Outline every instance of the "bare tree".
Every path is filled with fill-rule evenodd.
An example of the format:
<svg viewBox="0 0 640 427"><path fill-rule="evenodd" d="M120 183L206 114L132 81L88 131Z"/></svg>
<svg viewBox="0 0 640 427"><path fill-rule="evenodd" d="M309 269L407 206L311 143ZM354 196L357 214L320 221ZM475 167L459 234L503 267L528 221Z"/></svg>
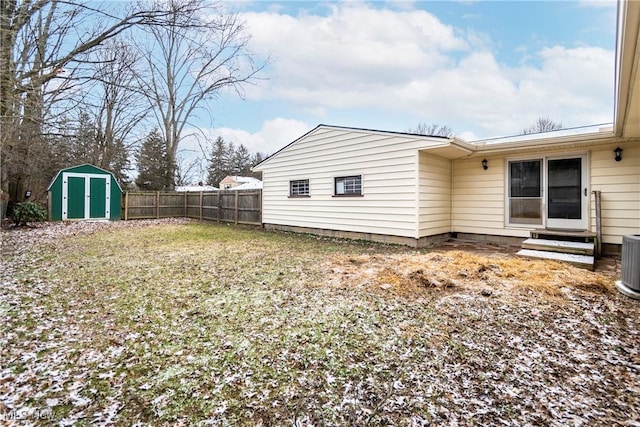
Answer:
<svg viewBox="0 0 640 427"><path fill-rule="evenodd" d="M33 179L43 180L41 164L45 139L43 134L53 112L53 105L86 79L75 72L84 67L87 53L111 38L135 26L162 25L167 13L165 8L156 7L150 9L141 4L125 9L121 4L113 5L113 10L108 10L109 3L76 2L72 0L1 0L0 5L0 142L2 190L8 190L13 201L22 199L23 188Z"/></svg>
<svg viewBox="0 0 640 427"><path fill-rule="evenodd" d="M425 122L421 122L414 128L409 129L407 133L411 133L430 136L436 136L453 137L454 133L452 129L445 125L441 125L434 123L430 125Z"/></svg>
<svg viewBox="0 0 640 427"><path fill-rule="evenodd" d="M522 134L530 134L548 132L563 129L563 126L561 122L556 122L549 118L538 118L536 122L531 126L527 128L523 129Z"/></svg>
<svg viewBox="0 0 640 427"><path fill-rule="evenodd" d="M90 111L95 120L95 137L92 164L111 171L115 173L121 183L125 183L125 171L128 167L128 159L137 141L132 137L132 133L148 113L148 105L140 95L137 89L137 77L135 67L139 59L133 49L117 39L110 39L91 56L95 71L92 81L94 85L88 90L89 96L85 97L85 102L80 104L84 111Z"/></svg>
<svg viewBox="0 0 640 427"><path fill-rule="evenodd" d="M253 82L264 66L256 63L253 56L248 50L249 37L244 24L236 14L226 12L221 4L212 5L202 0L164 0L159 4L166 4L178 10L186 4L191 14L175 13L167 25L149 28L150 44L145 47L144 55L149 68L149 75L140 78L140 84L149 100L166 144L171 168L170 175L175 177L176 156L180 142L185 136L184 130L205 102L214 98L223 90L235 91L242 98L244 85Z"/></svg>
<svg viewBox="0 0 640 427"><path fill-rule="evenodd" d="M200 178L205 174L202 165L202 158L197 158L191 159L182 157L178 157L176 164L175 175L175 185L182 186L189 185L195 181L196 177ZM201 182L203 180L197 179Z"/></svg>

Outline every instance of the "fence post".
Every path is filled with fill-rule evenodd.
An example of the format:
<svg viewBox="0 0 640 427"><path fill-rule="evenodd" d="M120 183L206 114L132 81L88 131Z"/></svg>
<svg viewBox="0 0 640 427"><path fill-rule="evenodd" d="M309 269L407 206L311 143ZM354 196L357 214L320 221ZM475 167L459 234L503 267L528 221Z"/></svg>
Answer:
<svg viewBox="0 0 640 427"><path fill-rule="evenodd" d="M187 203L188 201L187 196L188 192L185 191L184 194L183 212L183 216L186 217L188 217L188 212Z"/></svg>
<svg viewBox="0 0 640 427"><path fill-rule="evenodd" d="M221 194L222 194L220 190L217 194L217 222L219 223L221 219L222 200Z"/></svg>
<svg viewBox="0 0 640 427"><path fill-rule="evenodd" d="M160 216L160 193L158 190L156 193L156 218L158 219Z"/></svg>
<svg viewBox="0 0 640 427"><path fill-rule="evenodd" d="M239 191L236 190L235 192L234 205L234 223L237 224L238 224L239 211Z"/></svg>
<svg viewBox="0 0 640 427"><path fill-rule="evenodd" d="M199 218L202 222L203 216L203 192L200 192L199 197Z"/></svg>
<svg viewBox="0 0 640 427"><path fill-rule="evenodd" d="M124 220L127 221L128 219L128 200L129 192L125 192L124 201Z"/></svg>

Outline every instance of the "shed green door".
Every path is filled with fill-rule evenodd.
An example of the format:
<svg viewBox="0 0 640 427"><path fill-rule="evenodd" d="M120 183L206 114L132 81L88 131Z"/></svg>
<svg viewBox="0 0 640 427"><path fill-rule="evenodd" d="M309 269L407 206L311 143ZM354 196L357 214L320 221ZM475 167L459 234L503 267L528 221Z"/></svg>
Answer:
<svg viewBox="0 0 640 427"><path fill-rule="evenodd" d="M85 219L85 203L86 199L85 186L85 177L77 177L69 176L67 179L67 212L66 219Z"/></svg>
<svg viewBox="0 0 640 427"><path fill-rule="evenodd" d="M110 209L110 176L95 174L63 173L63 204L62 208L63 212L62 219L64 220L68 219L72 220L81 219L109 219Z"/></svg>
<svg viewBox="0 0 640 427"><path fill-rule="evenodd" d="M107 201L106 186L107 179L101 177L99 178L90 178L90 207L89 218L98 218L102 219L106 218L106 205Z"/></svg>

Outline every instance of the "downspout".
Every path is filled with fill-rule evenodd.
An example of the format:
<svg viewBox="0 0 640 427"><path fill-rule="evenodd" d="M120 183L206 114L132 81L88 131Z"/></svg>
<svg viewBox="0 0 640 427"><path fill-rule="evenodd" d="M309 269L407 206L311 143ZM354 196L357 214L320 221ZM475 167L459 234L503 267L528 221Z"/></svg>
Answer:
<svg viewBox="0 0 640 427"><path fill-rule="evenodd" d="M453 215L454 211L453 207L454 197L454 159L450 159L450 189L449 193L450 199L450 237L454 237L455 234L454 229L454 217Z"/></svg>
<svg viewBox="0 0 640 427"><path fill-rule="evenodd" d="M602 235L601 212L601 191L595 190L591 192L594 194L595 202L595 208L596 230L596 259L599 258L602 250Z"/></svg>
<svg viewBox="0 0 640 427"><path fill-rule="evenodd" d="M418 172L414 175L415 183L415 213L416 211L415 220L415 237L416 235L415 247L418 248L420 247L421 232L421 228L420 217L421 213L420 184L421 162L420 163L421 151L416 149L416 164L415 171Z"/></svg>

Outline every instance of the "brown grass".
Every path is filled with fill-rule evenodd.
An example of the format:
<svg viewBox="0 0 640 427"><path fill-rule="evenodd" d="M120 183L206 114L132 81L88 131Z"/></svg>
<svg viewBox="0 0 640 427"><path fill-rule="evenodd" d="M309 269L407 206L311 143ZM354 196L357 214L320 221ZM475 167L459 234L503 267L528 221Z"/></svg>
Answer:
<svg viewBox="0 0 640 427"><path fill-rule="evenodd" d="M602 274L589 271L555 261L532 260L511 256L480 255L475 253L456 250L382 256L378 255L364 255L344 257L338 256L331 260L330 271L336 271L340 273L339 283L368 283L367 289L377 292L386 292L414 298L432 292L461 289L492 294L496 292L516 298L526 295L556 300L561 300L567 298L562 288L570 288L592 293L604 294L613 292L614 287L611 279Z"/></svg>

